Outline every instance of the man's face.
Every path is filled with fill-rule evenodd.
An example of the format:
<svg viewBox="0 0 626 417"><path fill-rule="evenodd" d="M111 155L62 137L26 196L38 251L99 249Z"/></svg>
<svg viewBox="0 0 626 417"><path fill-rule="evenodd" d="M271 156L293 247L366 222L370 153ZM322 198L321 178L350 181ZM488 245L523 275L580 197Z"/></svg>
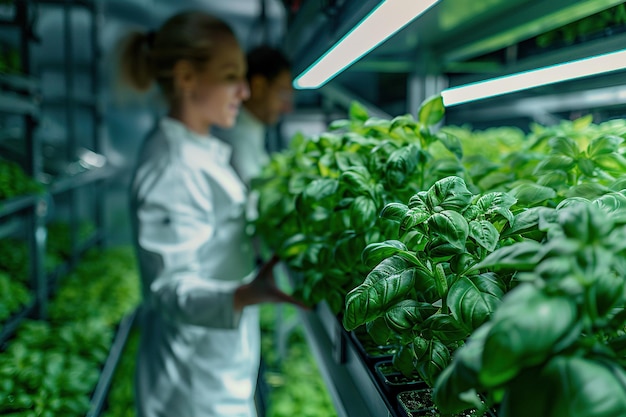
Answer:
<svg viewBox="0 0 626 417"><path fill-rule="evenodd" d="M253 98L255 94L255 81L260 87L256 92L261 105L259 107L257 116L265 125L273 125L278 122L281 116L291 111L293 107L293 90L291 73L287 70L282 70L272 81L260 76L258 80L252 80L251 86Z"/></svg>

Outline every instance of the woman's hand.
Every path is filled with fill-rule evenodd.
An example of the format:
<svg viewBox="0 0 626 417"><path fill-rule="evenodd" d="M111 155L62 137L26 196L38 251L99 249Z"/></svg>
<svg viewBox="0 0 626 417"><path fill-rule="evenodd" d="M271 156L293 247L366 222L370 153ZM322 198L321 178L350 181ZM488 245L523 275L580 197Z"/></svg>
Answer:
<svg viewBox="0 0 626 417"><path fill-rule="evenodd" d="M310 308L298 300L287 294L278 288L275 282L273 271L274 266L279 262L279 258L275 254L270 260L261 266L255 278L249 283L241 286L235 291L234 300L235 309L241 309L245 306L269 302L274 303L284 302L296 305L306 309Z"/></svg>

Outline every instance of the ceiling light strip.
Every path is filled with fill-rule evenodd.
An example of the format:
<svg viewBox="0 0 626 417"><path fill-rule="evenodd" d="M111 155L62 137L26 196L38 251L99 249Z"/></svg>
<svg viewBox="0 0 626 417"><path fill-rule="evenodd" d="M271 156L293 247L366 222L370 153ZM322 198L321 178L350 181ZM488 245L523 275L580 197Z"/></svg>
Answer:
<svg viewBox="0 0 626 417"><path fill-rule="evenodd" d="M362 20L339 41L294 80L294 87L298 89L314 89L322 86L341 72L423 13L440 0L385 0L379 4Z"/></svg>
<svg viewBox="0 0 626 417"><path fill-rule="evenodd" d="M537 87L551 84L619 70L626 68L626 49L618 51L559 64L509 75L450 88L442 91L441 95L445 106L448 107Z"/></svg>

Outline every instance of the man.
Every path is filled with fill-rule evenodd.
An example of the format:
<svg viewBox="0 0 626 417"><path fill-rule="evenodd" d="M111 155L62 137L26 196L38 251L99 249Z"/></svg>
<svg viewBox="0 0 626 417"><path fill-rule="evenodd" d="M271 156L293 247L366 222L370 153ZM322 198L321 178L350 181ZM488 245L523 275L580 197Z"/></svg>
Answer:
<svg viewBox="0 0 626 417"><path fill-rule="evenodd" d="M251 50L247 55L247 78L250 90L250 98L244 102L237 121L235 127L227 130L217 130L213 133L219 138L230 144L233 148L232 163L235 169L243 181L249 186L251 179L259 175L263 167L269 161L268 148L266 141L268 130L276 124L282 115L292 110L292 100L293 92L292 83L291 64L285 55L277 49L267 46L260 46Z"/></svg>

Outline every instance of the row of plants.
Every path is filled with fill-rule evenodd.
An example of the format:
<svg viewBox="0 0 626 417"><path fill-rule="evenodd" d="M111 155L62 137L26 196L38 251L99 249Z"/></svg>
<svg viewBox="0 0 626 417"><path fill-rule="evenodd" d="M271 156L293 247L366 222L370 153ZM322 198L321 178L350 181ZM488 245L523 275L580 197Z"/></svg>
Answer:
<svg viewBox="0 0 626 417"><path fill-rule="evenodd" d="M267 408L264 412L265 417L288 417L292 416L313 417L335 417L337 414L311 352L306 342L302 324L297 324L297 312L295 307L287 305L279 306L269 304L260 306L261 321L261 352L263 360L263 366L261 370L262 385L256 388L261 390L264 384L267 388L266 392Z"/></svg>
<svg viewBox="0 0 626 417"><path fill-rule="evenodd" d="M29 279L29 255L28 242L24 239L13 237L8 237L0 240L0 328L8 320L28 306L33 299L32 294L32 284ZM47 273L51 274L65 262L69 261L71 254L70 224L64 222L56 221L48 224L44 267ZM79 226L78 238L82 241L93 235L95 228L92 222L82 221Z"/></svg>
<svg viewBox="0 0 626 417"><path fill-rule="evenodd" d="M278 327L281 322L276 309L281 308L280 316L285 324L290 323L295 319L296 311L294 307L286 306L279 307L269 304L261 306L260 315L262 357L264 365L261 370L260 379L261 383L257 390L262 390L267 387L267 407L262 414L268 417L289 417L293 416L312 417L334 417L336 413L315 362L304 339L304 332L300 325L291 330L283 348L278 346L277 332L281 331ZM139 343L139 332L136 327L130 334L112 380L103 417L135 417L134 373L136 357ZM303 380L307 381L306 385L300 384Z"/></svg>
<svg viewBox="0 0 626 417"><path fill-rule="evenodd" d="M471 410L476 416L490 413L495 406L500 416L612 416L626 413L626 379L622 377L626 363L625 339L624 242L626 207L625 121L619 119L595 125L589 117L550 126L532 125L528 134L509 127L479 132L463 126L441 126L444 111L440 96L423 102L416 119L407 114L390 120L371 118L355 103L348 119L331 124L329 131L313 137L296 136L287 151L276 154L256 185L261 197L257 232L300 278L296 295L312 305L326 300L348 331L364 328L378 345L394 345L393 365L407 376L417 374L434 392L433 399L440 412L451 414ZM591 388L586 380L604 380ZM535 378L545 383L528 383Z"/></svg>
<svg viewBox="0 0 626 417"><path fill-rule="evenodd" d="M0 158L0 200L5 200L19 196L42 193L44 190L43 185L33 179L26 174L20 165L12 161Z"/></svg>
<svg viewBox="0 0 626 417"><path fill-rule="evenodd" d="M101 368L108 355L117 324L137 306L139 299L139 282L132 247L116 247L103 250L93 250L87 253L72 273L65 277L55 298L50 302L48 320L25 320L0 354L0 414L10 416L83 416L89 408L91 395L100 376Z"/></svg>

